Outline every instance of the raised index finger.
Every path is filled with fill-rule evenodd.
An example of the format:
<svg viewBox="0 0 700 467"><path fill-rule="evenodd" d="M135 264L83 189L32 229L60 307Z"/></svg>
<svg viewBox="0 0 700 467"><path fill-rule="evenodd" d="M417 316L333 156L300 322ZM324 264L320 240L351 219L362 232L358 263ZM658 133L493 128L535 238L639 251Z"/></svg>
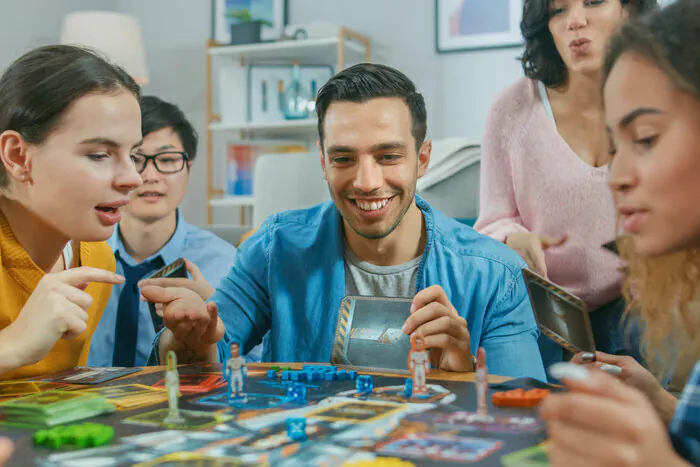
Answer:
<svg viewBox="0 0 700 467"><path fill-rule="evenodd" d="M124 277L113 272L102 269L84 266L75 268L60 272L55 274L55 278L64 283L76 287L84 287L91 282L95 282L113 284L119 284L125 281Z"/></svg>

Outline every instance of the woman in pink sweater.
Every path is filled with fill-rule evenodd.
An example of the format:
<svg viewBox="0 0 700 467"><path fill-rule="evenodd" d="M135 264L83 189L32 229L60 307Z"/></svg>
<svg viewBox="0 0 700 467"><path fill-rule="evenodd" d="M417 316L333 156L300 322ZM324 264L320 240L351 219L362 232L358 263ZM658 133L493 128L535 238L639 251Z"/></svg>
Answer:
<svg viewBox="0 0 700 467"><path fill-rule="evenodd" d="M522 60L525 77L500 94L490 111L484 136L481 169L480 216L475 226L477 230L507 244L518 252L531 268L584 300L589 308L597 348L608 353L639 355L635 345L626 345L619 323L624 307L622 300L618 258L601 246L615 238L615 210L607 184L610 151L600 93L600 77L607 41L628 17L656 8L656 0L525 0L521 28L527 44ZM541 338L542 355L551 354L553 343L545 338Z"/></svg>

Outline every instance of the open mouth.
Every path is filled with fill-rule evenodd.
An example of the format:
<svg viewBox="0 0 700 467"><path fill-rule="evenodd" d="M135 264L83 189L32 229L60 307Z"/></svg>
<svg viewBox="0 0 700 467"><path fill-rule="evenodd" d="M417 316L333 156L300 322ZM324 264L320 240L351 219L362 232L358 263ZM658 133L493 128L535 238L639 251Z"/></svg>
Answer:
<svg viewBox="0 0 700 467"><path fill-rule="evenodd" d="M98 206L97 205L96 210L107 213L111 213L113 214L118 212L120 208L116 207L102 206Z"/></svg>
<svg viewBox="0 0 700 467"><path fill-rule="evenodd" d="M158 192L144 192L139 194L136 196L140 198L145 197L150 197L148 198L155 197L163 197L164 195Z"/></svg>

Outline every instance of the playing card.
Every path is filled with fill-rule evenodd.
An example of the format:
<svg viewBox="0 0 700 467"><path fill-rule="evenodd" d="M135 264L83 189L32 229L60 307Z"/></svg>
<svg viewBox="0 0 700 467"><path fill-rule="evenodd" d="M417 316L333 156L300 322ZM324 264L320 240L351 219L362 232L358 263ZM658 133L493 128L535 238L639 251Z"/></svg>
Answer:
<svg viewBox="0 0 700 467"><path fill-rule="evenodd" d="M204 393L209 392L217 388L225 386L227 384L221 374L180 374L179 387L181 393ZM155 388L165 388L165 379L162 379L153 386Z"/></svg>
<svg viewBox="0 0 700 467"><path fill-rule="evenodd" d="M502 447L503 443L498 440L438 434L418 433L410 433L381 443L376 447L379 453L390 455L401 455L401 457L407 457L455 463L456 462L476 462L485 458Z"/></svg>
<svg viewBox="0 0 700 467"><path fill-rule="evenodd" d="M100 384L130 374L141 371L141 368L101 367L76 367L74 368L65 370L41 376L35 380L39 381L60 382L64 383L89 385Z"/></svg>
<svg viewBox="0 0 700 467"><path fill-rule="evenodd" d="M331 359L332 364L375 369L389 369L394 371L408 373L407 364L407 356L411 348L409 336L402 332L401 328L410 314L411 300L402 298L347 296L341 301Z"/></svg>
<svg viewBox="0 0 700 467"><path fill-rule="evenodd" d="M237 459L228 457L208 456L202 454L190 452L177 452L146 462L137 464L133 467L161 467L192 466L230 467L245 466L266 465L268 464L250 463L246 463Z"/></svg>
<svg viewBox="0 0 700 467"><path fill-rule="evenodd" d="M548 460L545 444L541 444L539 445L515 452L502 457L501 462L504 467L548 467L550 464Z"/></svg>
<svg viewBox="0 0 700 467"><path fill-rule="evenodd" d="M0 403L0 410L3 416L3 423L23 426L48 427L92 417L100 414L114 412L115 406L107 402L104 397L97 394L90 394L78 392L58 391L48 391L25 396Z"/></svg>
<svg viewBox="0 0 700 467"><path fill-rule="evenodd" d="M595 348L588 310L584 302L579 298L571 294L539 275L527 269L523 269L523 274L539 329L544 334L573 354L580 352L590 352L595 353Z"/></svg>
<svg viewBox="0 0 700 467"><path fill-rule="evenodd" d="M137 384L122 385L87 389L81 391L87 393L94 393L102 395L109 402L115 405L119 411L128 410L132 410L142 407L167 402L167 393L164 389Z"/></svg>
<svg viewBox="0 0 700 467"><path fill-rule="evenodd" d="M163 420L169 415L169 408L162 408L154 411L136 415L128 418L123 421L126 423L145 426L153 426L171 429L186 430L199 430L211 427L229 420L233 419L233 415L227 415L205 412L186 410L180 410L179 413L183 419L183 423L167 423Z"/></svg>
<svg viewBox="0 0 700 467"><path fill-rule="evenodd" d="M19 381L4 381L0 383L0 397L10 397L29 394L41 392L40 391L38 384L33 382Z"/></svg>

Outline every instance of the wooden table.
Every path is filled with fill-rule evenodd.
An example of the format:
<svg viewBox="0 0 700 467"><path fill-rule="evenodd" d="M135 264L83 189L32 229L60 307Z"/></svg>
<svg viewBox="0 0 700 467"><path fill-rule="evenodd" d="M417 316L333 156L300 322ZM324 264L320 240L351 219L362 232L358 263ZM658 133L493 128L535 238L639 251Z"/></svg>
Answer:
<svg viewBox="0 0 700 467"><path fill-rule="evenodd" d="M472 372L462 373L433 370L428 375L428 380L456 381L461 382L475 382L477 376ZM289 367L295 370L300 370L303 365L312 363L250 363L248 366L249 370L262 369L267 369L273 366L284 367ZM142 371L131 375L127 375L121 378L126 379L133 375L134 376L165 371L165 366L152 366L150 367L143 367ZM406 374L388 372L368 371L359 369L359 372L363 374L383 376L389 376L406 377ZM489 383L498 383L513 379L511 378L493 375L489 375L488 380ZM325 363L313 363L315 365L329 365ZM182 367L188 365L178 365Z"/></svg>

